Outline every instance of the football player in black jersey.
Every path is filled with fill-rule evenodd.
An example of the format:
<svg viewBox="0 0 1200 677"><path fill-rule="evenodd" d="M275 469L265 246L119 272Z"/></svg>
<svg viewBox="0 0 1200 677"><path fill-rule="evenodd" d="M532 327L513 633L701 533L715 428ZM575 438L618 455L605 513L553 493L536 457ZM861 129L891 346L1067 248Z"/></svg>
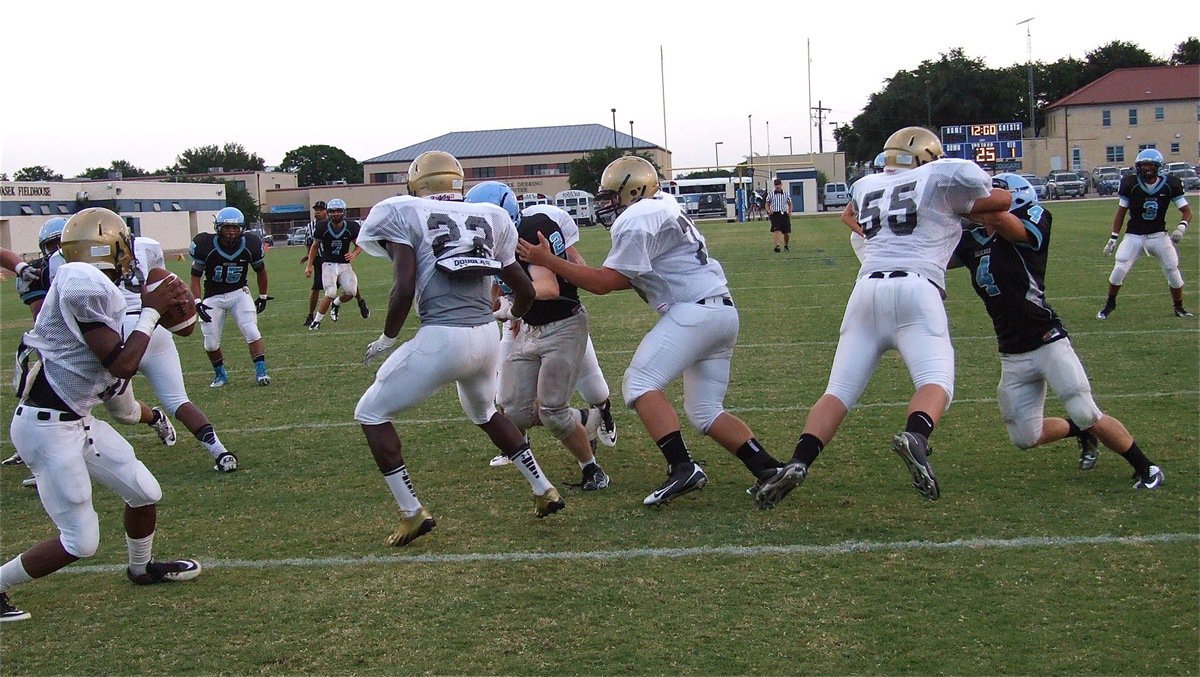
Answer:
<svg viewBox="0 0 1200 677"><path fill-rule="evenodd" d="M264 343L257 324L257 314L263 312L272 297L268 295L268 278L265 262L265 250L261 237L252 233L244 233L244 217L241 211L231 206L218 211L215 221L215 233L198 233L191 245L192 266L190 284L200 319L205 348L214 370L214 379L209 387L223 387L228 381L228 374L224 366L220 342L226 314L231 314L248 345L255 368L257 384L265 386L270 384L265 357ZM252 299L248 287L248 274L251 269L256 272L258 299ZM204 294L200 294L202 278Z"/></svg>
<svg viewBox="0 0 1200 677"><path fill-rule="evenodd" d="M358 289L358 280L351 264L362 251L355 242L361 226L357 221L345 218L346 205L343 200L336 198L329 201L328 208L329 219L315 226L305 274L319 280L325 295L308 325L309 330L317 330L327 311L333 321L337 322L341 304L356 297L362 319L369 318L370 312ZM338 295L339 286L343 292Z"/></svg>
<svg viewBox="0 0 1200 677"><path fill-rule="evenodd" d="M587 312L580 302L576 286L542 266L519 262L533 282L536 297L530 309L521 319L524 324L500 370L498 402L505 413L523 433L540 422L567 448L579 465L582 473L581 488L586 491L606 489L610 483L609 477L596 461L589 439L600 423L599 410L592 410L587 421L589 432L580 414L569 404L584 360L589 332ZM505 183L488 180L473 187L463 199L467 202L494 204L506 210L516 225L520 239L537 245L539 232L551 243L554 253L565 260L567 248L565 237L557 222L543 213L522 218L515 194ZM511 320L511 300L502 296L496 319Z"/></svg>
<svg viewBox="0 0 1200 677"><path fill-rule="evenodd" d="M1176 176L1162 175L1163 155L1153 148L1140 151L1135 160L1135 173L1123 178L1118 189L1118 207L1113 219L1110 238L1103 249L1106 256L1116 251L1116 261L1109 279L1110 284L1107 300L1096 318L1106 320L1116 307L1116 299L1125 277L1134 263L1145 252L1158 260L1168 282L1176 317L1190 317L1194 314L1185 309L1182 302L1184 281L1178 266L1178 255L1174 245L1182 239L1192 219L1191 209L1185 197L1181 182ZM1182 218L1168 238L1165 225L1167 209L1172 203L1179 209ZM1124 239L1117 245L1127 211L1130 215Z"/></svg>
<svg viewBox="0 0 1200 677"><path fill-rule="evenodd" d="M1028 181L1018 175L1005 173L994 177L993 186L1011 191L1012 211L989 214L979 218L987 225L967 224L950 266L963 265L971 271L973 285L992 320L998 340L1002 370L997 399L1011 441L1020 448L1029 449L1069 437L1077 437L1081 451L1079 462L1081 469L1088 470L1095 466L1098 440L1125 459L1136 470L1134 489L1157 489L1165 481L1163 471L1146 457L1119 420L1100 412L1092 397L1090 384L1059 317L1046 301L1044 284L1051 230L1051 214L1038 204L1036 194ZM1046 384L1054 390L1068 412L1069 418L1044 417Z"/></svg>

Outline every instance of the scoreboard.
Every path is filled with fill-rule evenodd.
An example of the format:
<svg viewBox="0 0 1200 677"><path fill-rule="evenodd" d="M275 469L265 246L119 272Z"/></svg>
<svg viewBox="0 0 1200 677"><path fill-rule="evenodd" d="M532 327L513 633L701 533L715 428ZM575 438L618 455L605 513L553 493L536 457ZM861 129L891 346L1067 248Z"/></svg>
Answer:
<svg viewBox="0 0 1200 677"><path fill-rule="evenodd" d="M941 127L941 139L945 156L973 161L982 166L994 167L998 163L1008 164L1023 157L1022 138L1023 124L1018 122L945 126Z"/></svg>

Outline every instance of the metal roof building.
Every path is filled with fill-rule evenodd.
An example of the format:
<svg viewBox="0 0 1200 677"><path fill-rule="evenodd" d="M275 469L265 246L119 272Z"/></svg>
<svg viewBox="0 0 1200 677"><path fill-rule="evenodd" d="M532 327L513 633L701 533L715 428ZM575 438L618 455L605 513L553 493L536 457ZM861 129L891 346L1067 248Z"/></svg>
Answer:
<svg viewBox="0 0 1200 677"><path fill-rule="evenodd" d="M467 159L571 153L583 154L610 146L643 150L663 150L656 145L629 135L597 124L476 131L453 132L365 160L364 164L409 162L424 151L439 150L450 153L461 161Z"/></svg>

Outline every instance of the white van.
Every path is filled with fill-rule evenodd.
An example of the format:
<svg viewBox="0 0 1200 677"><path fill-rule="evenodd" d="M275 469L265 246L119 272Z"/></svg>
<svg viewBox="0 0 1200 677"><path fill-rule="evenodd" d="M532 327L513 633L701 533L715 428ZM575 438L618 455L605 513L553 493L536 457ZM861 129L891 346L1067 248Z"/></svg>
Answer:
<svg viewBox="0 0 1200 677"><path fill-rule="evenodd" d="M843 182L827 182L825 185L821 194L821 212L832 208L843 209L850 201L850 193L848 185Z"/></svg>

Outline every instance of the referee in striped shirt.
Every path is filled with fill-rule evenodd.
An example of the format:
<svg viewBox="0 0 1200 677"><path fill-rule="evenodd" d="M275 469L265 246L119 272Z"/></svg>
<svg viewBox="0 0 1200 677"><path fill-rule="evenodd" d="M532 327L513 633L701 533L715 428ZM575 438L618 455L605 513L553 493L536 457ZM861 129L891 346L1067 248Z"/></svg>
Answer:
<svg viewBox="0 0 1200 677"><path fill-rule="evenodd" d="M781 180L777 178L774 181L774 191L770 196L768 202L770 229L774 239L774 252L779 253L782 247L784 251L790 251L789 247L791 228L790 217L792 213L792 200L783 191Z"/></svg>

